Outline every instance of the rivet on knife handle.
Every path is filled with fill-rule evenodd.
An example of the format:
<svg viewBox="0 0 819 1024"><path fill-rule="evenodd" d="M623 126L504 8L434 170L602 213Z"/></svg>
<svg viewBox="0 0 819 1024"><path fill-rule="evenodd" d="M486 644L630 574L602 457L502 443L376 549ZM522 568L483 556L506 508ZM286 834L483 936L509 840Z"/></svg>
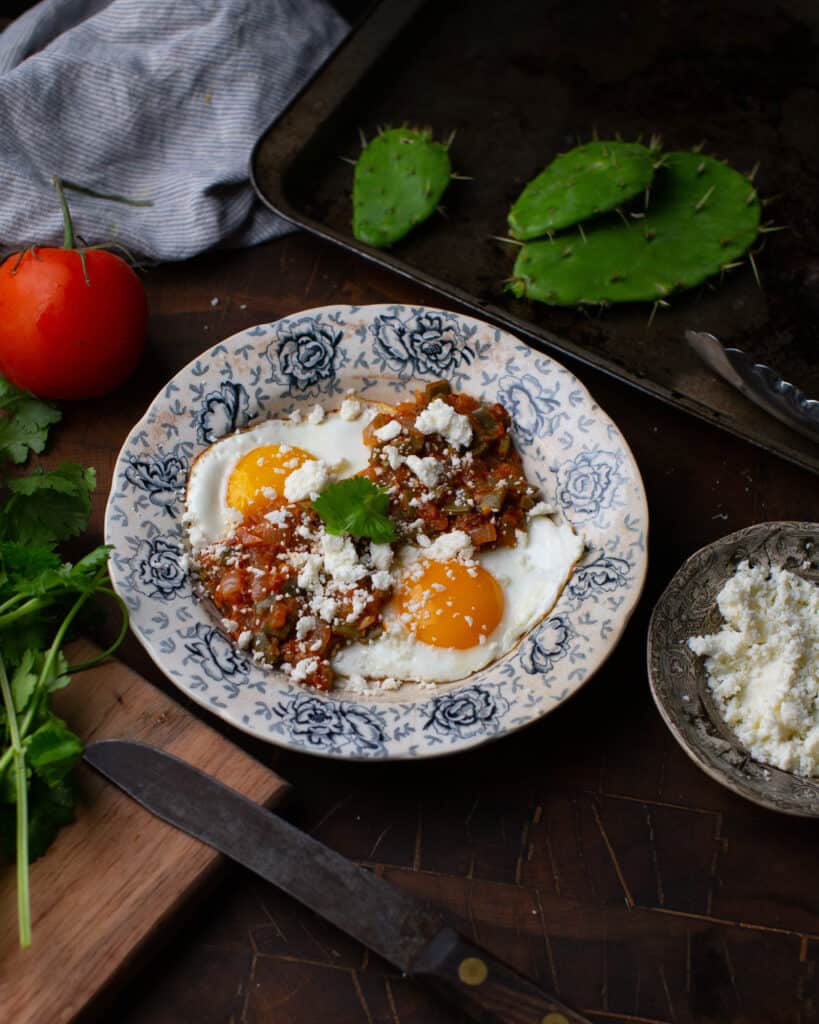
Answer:
<svg viewBox="0 0 819 1024"><path fill-rule="evenodd" d="M423 979L473 1020L490 1024L589 1024L588 1019L573 1011L479 947L472 945L451 928L444 928L420 952L411 967L410 976Z"/></svg>

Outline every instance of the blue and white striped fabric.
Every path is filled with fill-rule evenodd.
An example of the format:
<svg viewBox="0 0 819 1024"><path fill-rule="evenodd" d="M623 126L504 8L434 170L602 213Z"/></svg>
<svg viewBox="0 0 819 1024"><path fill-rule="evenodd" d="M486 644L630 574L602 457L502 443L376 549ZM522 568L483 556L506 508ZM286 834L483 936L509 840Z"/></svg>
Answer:
<svg viewBox="0 0 819 1024"><path fill-rule="evenodd" d="M62 220L51 178L56 175L99 191L152 200L152 207L130 207L72 194L71 205L78 233L90 243L115 241L145 257L161 260L183 259L218 244L243 247L286 233L288 226L265 209L254 196L247 172L254 141L346 33L345 22L321 0L44 0L0 33L0 250L61 240Z"/></svg>

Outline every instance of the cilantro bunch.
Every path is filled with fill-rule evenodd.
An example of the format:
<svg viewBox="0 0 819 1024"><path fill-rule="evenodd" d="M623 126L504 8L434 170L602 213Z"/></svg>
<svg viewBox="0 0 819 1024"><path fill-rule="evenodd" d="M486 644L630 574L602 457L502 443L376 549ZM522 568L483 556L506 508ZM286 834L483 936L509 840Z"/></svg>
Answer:
<svg viewBox="0 0 819 1024"><path fill-rule="evenodd" d="M127 628L127 609L110 586L107 573L108 549L101 545L73 564L62 559L56 545L83 532L88 522L96 472L69 462L50 472L39 468L26 475L8 475L9 464L23 464L31 452L40 453L45 446L49 426L61 419L60 410L21 391L0 377L0 845L16 863L18 876L18 913L21 945L29 946L31 937L28 863L46 851L61 827L73 818L75 798L69 774L84 750L80 739L52 712L50 694L68 684L72 673L98 663L119 644ZM61 649L91 600L103 594L118 603L122 613L121 633L110 649L89 662L69 666Z"/></svg>

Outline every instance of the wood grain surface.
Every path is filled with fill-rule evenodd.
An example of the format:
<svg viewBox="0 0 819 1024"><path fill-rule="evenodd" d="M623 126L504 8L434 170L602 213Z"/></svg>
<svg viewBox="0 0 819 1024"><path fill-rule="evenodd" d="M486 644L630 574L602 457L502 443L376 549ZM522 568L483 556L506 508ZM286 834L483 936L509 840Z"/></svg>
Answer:
<svg viewBox="0 0 819 1024"><path fill-rule="evenodd" d="M294 784L291 819L328 845L400 886L449 910L464 933L600 1024L809 1024L819 1021L819 876L815 868L819 823L789 819L749 804L717 785L692 764L667 731L649 695L645 665L646 627L651 608L682 561L703 544L756 521L819 518L819 479L583 367L569 364L623 431L644 474L651 514L650 573L639 609L610 661L578 695L546 719L510 738L446 760L401 765L339 764L266 746L208 720ZM454 1024L459 1018L422 989L280 893L237 869L228 869L217 891L164 950L134 977L109 1012L89 1018L117 1024L317 1024ZM102 514L118 445L165 381L200 350L241 328L329 302L436 302L435 296L301 234L272 243L145 272L152 313L149 351L136 377L118 394L93 404L68 406L46 460L81 459L98 467L91 539L101 540ZM176 692L132 639L121 656L171 693Z"/></svg>
<svg viewBox="0 0 819 1024"><path fill-rule="evenodd" d="M157 819L87 767L77 769L79 797L76 821L61 831L50 851L31 868L33 944L27 951L18 946L15 871L4 865L0 871L0 1005L4 1019L46 1024L71 1021L120 974L148 942L161 940L161 933L189 897L205 883L224 858L209 847ZM121 663L113 659L95 669L77 674L71 685L54 696L55 709L85 741L114 737L140 740L172 752L260 803L274 804L286 793L287 784ZM85 641L74 645L70 661L86 660L98 650Z"/></svg>

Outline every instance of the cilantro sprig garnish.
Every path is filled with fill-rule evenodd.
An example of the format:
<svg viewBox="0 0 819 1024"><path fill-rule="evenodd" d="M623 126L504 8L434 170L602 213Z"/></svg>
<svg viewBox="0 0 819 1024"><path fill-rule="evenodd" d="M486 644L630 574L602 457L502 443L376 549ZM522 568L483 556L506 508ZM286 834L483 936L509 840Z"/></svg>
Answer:
<svg viewBox="0 0 819 1024"><path fill-rule="evenodd" d="M107 657L118 645L127 630L127 608L111 588L107 573L108 548L101 545L72 565L56 552L57 544L82 532L88 523L95 471L69 462L50 472L37 468L28 475L4 477L3 465L23 463L30 452L40 453L46 445L48 427L60 419L59 409L13 387L0 377L0 846L17 864L20 944L27 947L31 941L29 863L46 851L61 827L73 819L75 799L69 773L83 752L82 742L51 709L51 693L69 684L71 673L88 668ZM62 648L89 603L98 596L110 597L119 605L123 621L118 639L101 656L81 665L68 666Z"/></svg>
<svg viewBox="0 0 819 1024"><path fill-rule="evenodd" d="M335 534L347 533L354 537L366 537L378 543L388 543L396 539L395 526L388 514L389 495L365 477L353 477L328 485L312 503L312 507L320 516L328 533Z"/></svg>
<svg viewBox="0 0 819 1024"><path fill-rule="evenodd" d="M42 452L46 443L49 426L61 420L61 413L53 404L40 400L0 377L0 456L17 465L25 462L30 451L37 453Z"/></svg>

